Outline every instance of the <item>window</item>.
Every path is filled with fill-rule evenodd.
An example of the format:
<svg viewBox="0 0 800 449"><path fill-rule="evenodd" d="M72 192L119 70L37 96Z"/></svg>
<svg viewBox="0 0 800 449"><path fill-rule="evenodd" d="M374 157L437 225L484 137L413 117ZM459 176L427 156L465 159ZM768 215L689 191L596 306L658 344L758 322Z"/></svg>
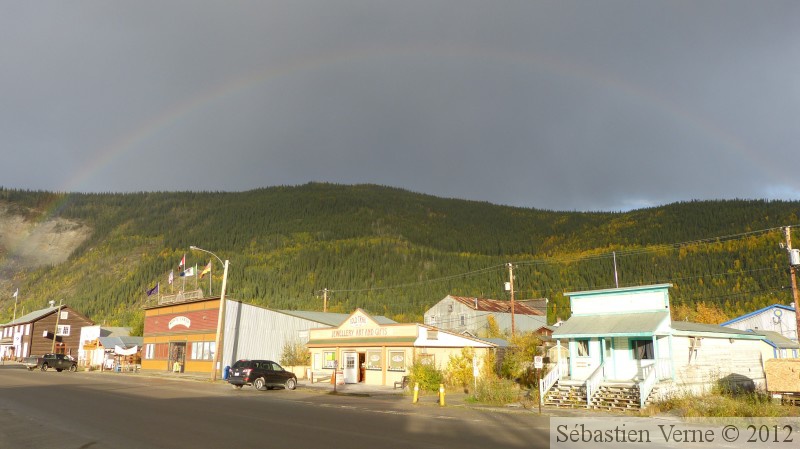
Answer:
<svg viewBox="0 0 800 449"><path fill-rule="evenodd" d="M213 360L215 351L215 347L216 343L208 341L209 342L196 342L192 343L191 359L196 360Z"/></svg>
<svg viewBox="0 0 800 449"><path fill-rule="evenodd" d="M435 358L434 354L419 354L418 359L420 364L428 366L435 367Z"/></svg>
<svg viewBox="0 0 800 449"><path fill-rule="evenodd" d="M169 346L166 342L161 344L154 344L155 350L154 348L155 353L154 358L159 359L167 359L169 356Z"/></svg>
<svg viewBox="0 0 800 449"><path fill-rule="evenodd" d="M336 360L335 357L335 352L333 351L326 351L322 354L324 354L324 361L323 368L327 368L331 369L335 368L335 364Z"/></svg>
<svg viewBox="0 0 800 449"><path fill-rule="evenodd" d="M432 325L436 325L436 317L435 315L431 315L429 318L429 324Z"/></svg>
<svg viewBox="0 0 800 449"><path fill-rule="evenodd" d="M577 354L578 357L589 357L589 340L576 340L576 344Z"/></svg>
<svg viewBox="0 0 800 449"><path fill-rule="evenodd" d="M430 340L438 340L438 330L434 329L428 329L427 332L427 339Z"/></svg>
<svg viewBox="0 0 800 449"><path fill-rule="evenodd" d="M631 348L633 352L633 358L636 360L649 360L654 359L654 355L653 340L631 340Z"/></svg>
<svg viewBox="0 0 800 449"><path fill-rule="evenodd" d="M461 314L460 317L460 326L466 326L466 316L465 314Z"/></svg>
<svg viewBox="0 0 800 449"><path fill-rule="evenodd" d="M382 355L381 351L367 351L366 369L371 370L378 370L382 369Z"/></svg>
<svg viewBox="0 0 800 449"><path fill-rule="evenodd" d="M405 371L405 351L389 351L389 363L388 370L393 371Z"/></svg>
<svg viewBox="0 0 800 449"><path fill-rule="evenodd" d="M31 331L31 324L27 324L25 327L25 335L30 335Z"/></svg>
<svg viewBox="0 0 800 449"><path fill-rule="evenodd" d="M60 320L64 320L68 319L68 311L64 310L63 309L60 313Z"/></svg>
<svg viewBox="0 0 800 449"><path fill-rule="evenodd" d="M71 326L69 325L58 325L56 335L59 336L70 336Z"/></svg>
<svg viewBox="0 0 800 449"><path fill-rule="evenodd" d="M153 359L154 357L154 344L146 344L145 347L145 359Z"/></svg>

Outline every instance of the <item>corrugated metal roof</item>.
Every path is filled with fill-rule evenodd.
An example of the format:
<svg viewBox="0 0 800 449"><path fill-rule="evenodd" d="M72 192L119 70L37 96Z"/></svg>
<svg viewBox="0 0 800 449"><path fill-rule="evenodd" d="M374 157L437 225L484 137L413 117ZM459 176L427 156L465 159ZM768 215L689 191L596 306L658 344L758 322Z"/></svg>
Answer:
<svg viewBox="0 0 800 449"><path fill-rule="evenodd" d="M131 328L127 327L100 327L100 333L101 337L108 337L129 336L130 334Z"/></svg>
<svg viewBox="0 0 800 449"><path fill-rule="evenodd" d="M114 349L115 346L119 346L125 349L130 348L134 346L142 346L143 342L143 337L129 336L118 336L116 337L100 337L99 340L101 345L106 349Z"/></svg>
<svg viewBox="0 0 800 449"><path fill-rule="evenodd" d="M510 301L504 301L493 299L470 297L465 297L449 295L450 298L471 308L478 311L496 312L511 313L511 305ZM540 300L524 300L520 301L515 301L514 313L522 315L534 315L543 316L544 312L534 307L535 302Z"/></svg>
<svg viewBox="0 0 800 449"><path fill-rule="evenodd" d="M343 323L351 314L336 313L312 311L286 310L278 310L278 312L327 325L333 327L337 327ZM390 319L383 316L377 316L369 315L379 324L396 324L396 321Z"/></svg>
<svg viewBox="0 0 800 449"><path fill-rule="evenodd" d="M748 331L712 324L707 324L683 321L672 321L672 328L679 331L698 333L719 333L726 334L749 335L753 336L753 333Z"/></svg>
<svg viewBox="0 0 800 449"><path fill-rule="evenodd" d="M602 336L611 335L622 336L653 335L662 323L669 318L669 313L665 311L645 312L638 313L572 316L554 331L553 339L564 338Z"/></svg>
<svg viewBox="0 0 800 449"><path fill-rule="evenodd" d="M753 331L753 333L766 337L767 342L773 346L779 349L800 349L800 344L790 339L789 339L777 332L771 331L760 330L758 331Z"/></svg>
<svg viewBox="0 0 800 449"><path fill-rule="evenodd" d="M56 306L54 307L50 307L34 311L6 323L2 326L6 326L19 324L32 322L37 320L43 317L56 311L60 307ZM62 305L61 307L66 307L66 305Z"/></svg>

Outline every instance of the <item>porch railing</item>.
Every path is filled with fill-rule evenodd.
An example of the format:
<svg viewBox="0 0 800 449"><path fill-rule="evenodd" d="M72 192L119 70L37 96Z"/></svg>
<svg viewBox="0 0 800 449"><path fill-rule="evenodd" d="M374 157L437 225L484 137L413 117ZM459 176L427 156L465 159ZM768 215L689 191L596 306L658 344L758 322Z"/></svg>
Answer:
<svg viewBox="0 0 800 449"><path fill-rule="evenodd" d="M540 404L543 405L546 392L562 377L562 363L557 363L554 369L551 370L544 378L540 379L539 384L539 396Z"/></svg>
<svg viewBox="0 0 800 449"><path fill-rule="evenodd" d="M600 383L603 381L604 363L603 361L589 377L586 382L587 406L590 406L592 396L599 388Z"/></svg>
<svg viewBox="0 0 800 449"><path fill-rule="evenodd" d="M672 359L668 358L660 358L656 360L655 368L656 366L656 380L663 380L672 378Z"/></svg>
<svg viewBox="0 0 800 449"><path fill-rule="evenodd" d="M658 378L657 375L657 363L652 365L642 367L643 381L639 383L640 403L640 408L644 408L645 403L655 384Z"/></svg>

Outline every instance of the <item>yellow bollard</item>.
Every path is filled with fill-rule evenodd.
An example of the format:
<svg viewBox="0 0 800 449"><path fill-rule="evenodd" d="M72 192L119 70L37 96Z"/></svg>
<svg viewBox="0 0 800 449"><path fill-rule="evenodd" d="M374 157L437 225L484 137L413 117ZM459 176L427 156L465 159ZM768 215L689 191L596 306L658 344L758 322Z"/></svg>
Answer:
<svg viewBox="0 0 800 449"><path fill-rule="evenodd" d="M417 383L416 382L414 386L413 397L413 402L411 403L415 404L418 402L419 392L419 384Z"/></svg>
<svg viewBox="0 0 800 449"><path fill-rule="evenodd" d="M440 384L439 391L439 405L441 406L445 406L445 392L444 385L442 384Z"/></svg>

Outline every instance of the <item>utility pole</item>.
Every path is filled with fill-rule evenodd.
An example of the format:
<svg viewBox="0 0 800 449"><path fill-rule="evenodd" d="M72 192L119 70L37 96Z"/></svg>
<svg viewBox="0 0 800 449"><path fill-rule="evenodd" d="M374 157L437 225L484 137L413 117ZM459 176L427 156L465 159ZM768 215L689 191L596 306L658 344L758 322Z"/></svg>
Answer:
<svg viewBox="0 0 800 449"><path fill-rule="evenodd" d="M328 296L328 290L329 289L325 288L323 290L323 312L327 312Z"/></svg>
<svg viewBox="0 0 800 449"><path fill-rule="evenodd" d="M53 340L52 344L51 353L55 353L56 344L56 340L58 331L58 328L61 311L61 307L63 302L63 298L59 301L59 305L56 311L56 321L55 328L53 336Z"/></svg>
<svg viewBox="0 0 800 449"><path fill-rule="evenodd" d="M797 330L796 333L796 337L797 341L800 341L800 305L798 302L798 291L796 277L796 267L792 260L791 231L791 227L787 226L784 229L786 244L790 259L790 273L793 299L794 303Z"/></svg>
<svg viewBox="0 0 800 449"><path fill-rule="evenodd" d="M510 262L507 264L509 271L509 281L510 291L511 313L511 333L513 337L515 334L515 316L514 285L513 266Z"/></svg>

